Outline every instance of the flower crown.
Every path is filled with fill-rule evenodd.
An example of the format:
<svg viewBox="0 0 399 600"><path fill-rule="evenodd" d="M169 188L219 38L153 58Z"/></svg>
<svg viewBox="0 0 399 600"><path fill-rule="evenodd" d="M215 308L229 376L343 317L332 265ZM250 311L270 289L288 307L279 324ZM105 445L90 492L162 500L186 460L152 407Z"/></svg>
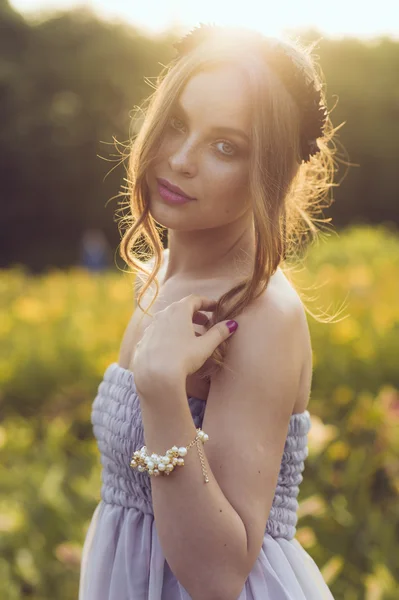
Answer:
<svg viewBox="0 0 399 600"><path fill-rule="evenodd" d="M309 81L302 67L295 64L292 58L278 41L264 36L255 32L261 39L261 44L264 49L264 55L265 61L281 81L296 103L299 108L301 117L300 137L301 157L303 161L308 162L311 156L320 151L316 138L322 137L328 113L326 106L322 102L321 91L316 89L313 81ZM216 33L224 31L224 26L200 23L199 27L194 28L177 42L172 45L177 51L177 59L183 56Z"/></svg>

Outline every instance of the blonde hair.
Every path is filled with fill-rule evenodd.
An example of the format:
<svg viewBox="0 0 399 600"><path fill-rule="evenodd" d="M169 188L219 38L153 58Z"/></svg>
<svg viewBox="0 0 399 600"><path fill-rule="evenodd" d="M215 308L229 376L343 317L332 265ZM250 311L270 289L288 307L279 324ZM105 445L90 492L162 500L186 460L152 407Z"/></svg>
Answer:
<svg viewBox="0 0 399 600"><path fill-rule="evenodd" d="M157 224L149 212L147 197L148 191L145 176L154 159L172 108L189 79L197 73L227 64L233 64L242 69L247 78L253 118L251 127L252 145L249 168L249 191L252 202L256 246L252 276L244 279L220 297L209 327L217 322L236 317L266 289L270 278L281 264L286 265L289 257L296 261L304 247L304 239L307 233L316 236L315 215L323 210L322 201L334 185L334 148L327 147L335 132L328 114L322 138L317 138L320 152L301 164L299 127L300 117L295 101L276 75L268 66L256 45L259 34L251 35L247 30L239 44L236 29L222 41L218 38L209 43L201 44L182 57L175 59L161 71L157 79L154 93L146 99L141 108L144 118L136 135L132 140L128 156L128 196L129 212L121 220L121 225L126 225L120 244L120 255L137 275L144 274L144 284L139 292L137 302L143 311L140 301L153 281L157 287L149 309L153 305L159 292L157 275L162 263L163 246ZM298 65L321 92L324 105L326 101L323 75L312 54L312 45L305 47L297 41L279 41ZM227 347L223 341L210 358L211 367L201 373L201 377L209 378L215 369L222 367ZM140 258L154 257L154 269L149 273ZM318 320L323 320L315 315L304 305L306 310ZM143 249L143 241L148 245L150 252Z"/></svg>

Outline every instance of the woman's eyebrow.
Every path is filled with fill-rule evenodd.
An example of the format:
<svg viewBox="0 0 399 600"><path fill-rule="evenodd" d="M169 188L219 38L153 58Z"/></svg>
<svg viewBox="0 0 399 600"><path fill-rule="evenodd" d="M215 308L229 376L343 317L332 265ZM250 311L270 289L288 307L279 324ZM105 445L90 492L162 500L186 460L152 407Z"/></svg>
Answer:
<svg viewBox="0 0 399 600"><path fill-rule="evenodd" d="M250 142L249 136L242 130L237 128L226 126L215 126L210 129L213 131L218 131L228 133L232 133L238 135L243 138L246 142ZM188 114L178 100L175 104L176 109L182 113L188 121Z"/></svg>

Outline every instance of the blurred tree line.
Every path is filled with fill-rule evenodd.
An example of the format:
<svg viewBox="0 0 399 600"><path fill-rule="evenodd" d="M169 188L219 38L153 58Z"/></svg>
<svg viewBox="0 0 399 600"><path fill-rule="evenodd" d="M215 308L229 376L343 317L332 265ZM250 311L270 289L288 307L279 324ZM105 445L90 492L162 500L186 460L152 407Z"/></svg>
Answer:
<svg viewBox="0 0 399 600"><path fill-rule="evenodd" d="M9 5L8 0L0 0L0 171L1 183L0 268L22 263L37 273L50 266L67 267L79 262L80 242L87 228L99 228L115 249L120 239L115 214L119 201L114 197L124 188L125 166L121 161L122 144L126 144L131 136L132 109L153 91L149 83L176 54L171 44L178 37L172 30L158 37L147 37L130 25L103 21L89 10L80 8L50 15L46 19L29 22ZM326 78L329 108L337 104L332 114L333 125L347 121L337 135L338 150L342 158L358 166L339 168L335 181L345 180L341 188L334 189L334 202L326 213L337 227L360 221L371 223L398 222L397 206L399 183L396 172L399 150L399 42L383 37L367 43L353 38L321 39L314 53L318 55ZM301 40L320 39L320 31L301 32Z"/></svg>

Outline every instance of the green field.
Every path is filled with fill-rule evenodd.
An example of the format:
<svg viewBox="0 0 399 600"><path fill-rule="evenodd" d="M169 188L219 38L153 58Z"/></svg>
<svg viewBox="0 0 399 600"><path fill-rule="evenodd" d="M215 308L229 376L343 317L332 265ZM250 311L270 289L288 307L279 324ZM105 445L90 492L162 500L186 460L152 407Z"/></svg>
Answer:
<svg viewBox="0 0 399 600"><path fill-rule="evenodd" d="M133 308L133 277L114 271L96 275L79 268L51 271L42 276L30 276L22 268L0 271L1 318L0 383L0 597L5 599L76 600L82 544L94 509L100 498L101 466L90 420L91 405L107 364L117 360L120 342ZM399 507L399 237L384 227L358 227L330 235L311 248L300 272L292 275L312 312L332 314L345 305L339 321L330 324L320 323L308 315L314 354L313 384L309 408L312 418L308 457L298 500L300 504L297 538L318 564L335 597L340 600L397 600Z"/></svg>

